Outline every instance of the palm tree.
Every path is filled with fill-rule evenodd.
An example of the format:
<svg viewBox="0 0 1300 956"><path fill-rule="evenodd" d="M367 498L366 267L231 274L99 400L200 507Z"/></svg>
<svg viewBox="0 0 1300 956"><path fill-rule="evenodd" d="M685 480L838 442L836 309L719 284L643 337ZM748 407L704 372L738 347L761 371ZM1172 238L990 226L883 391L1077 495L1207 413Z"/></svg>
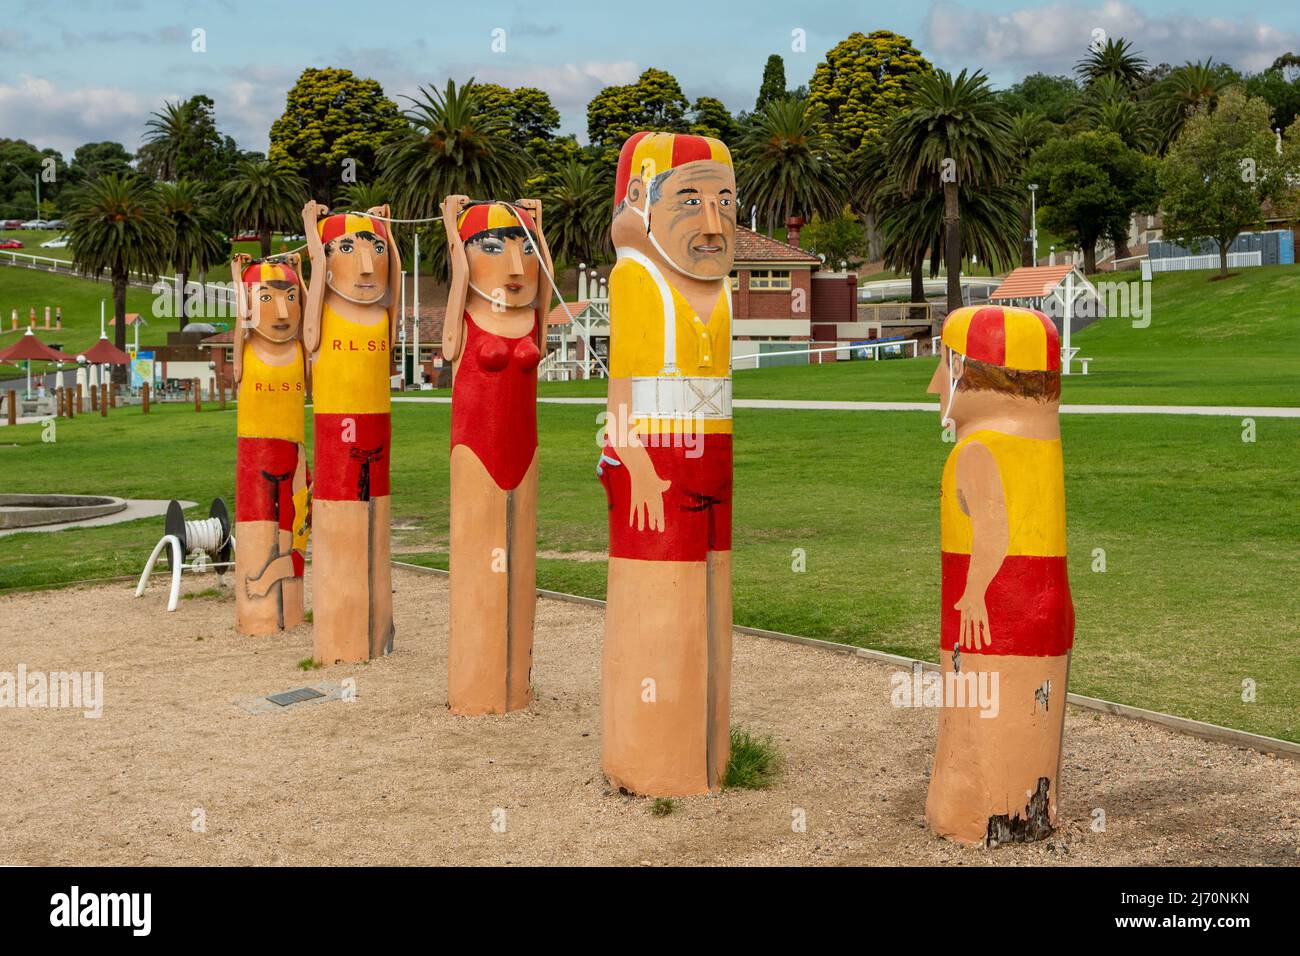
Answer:
<svg viewBox="0 0 1300 956"><path fill-rule="evenodd" d="M232 178L221 187L219 197L226 209L227 217L235 229L251 228L259 235L260 253L263 259L271 254L271 238L273 229L292 229L300 220L301 209L307 199L306 184L293 172L269 159L243 160L236 167Z"/></svg>
<svg viewBox="0 0 1300 956"><path fill-rule="evenodd" d="M754 115L740 144L740 161L737 187L746 205L756 206L760 217L777 226L793 215L809 220L815 212L829 218L841 215L847 200L847 188L836 167L838 153L834 140L825 130L820 110L804 99L781 97L770 101Z"/></svg>
<svg viewBox="0 0 1300 956"><path fill-rule="evenodd" d="M1189 62L1171 71L1169 75L1152 89L1151 97L1158 114L1163 135L1160 145L1162 152L1174 141L1188 118L1197 107L1203 104L1212 109L1220 93L1232 82L1220 65L1216 66L1211 58L1203 62Z"/></svg>
<svg viewBox="0 0 1300 956"><path fill-rule="evenodd" d="M126 292L130 272L141 273L153 280L166 265L170 228L152 184L133 174L106 174L90 181L72 197L66 223L74 265L82 273L98 276L107 270L112 284L115 324L114 342L120 350L126 348ZM125 382L126 366L114 366L114 382Z"/></svg>
<svg viewBox="0 0 1300 956"><path fill-rule="evenodd" d="M388 202L388 197L384 188L377 182L368 184L357 182L349 185L339 192L337 209L355 212L361 212Z"/></svg>
<svg viewBox="0 0 1300 956"><path fill-rule="evenodd" d="M227 255L228 247L219 234L216 215L204 186L196 180L186 178L174 183L163 183L158 188L160 206L171 225L171 240L168 247L168 259L177 272L177 286L180 292L181 310L178 327L183 330L189 321L187 285L191 269L197 269L201 276Z"/></svg>
<svg viewBox="0 0 1300 956"><path fill-rule="evenodd" d="M145 140L147 144L146 152L151 168L150 173L162 181L175 181L184 141L190 124L190 115L185 103L165 101L162 110L151 113L151 118L146 124Z"/></svg>
<svg viewBox="0 0 1300 956"><path fill-rule="evenodd" d="M1132 45L1126 39L1107 39L1103 46L1093 46L1088 55L1076 63L1076 73L1088 86L1104 77L1111 77L1130 89L1135 89L1140 83L1148 64L1145 58L1133 51Z"/></svg>
<svg viewBox="0 0 1300 956"><path fill-rule="evenodd" d="M612 188L599 167L593 163L584 163L572 157L556 172L551 186L544 196L546 234L548 245L556 263L593 262L606 247Z"/></svg>
<svg viewBox="0 0 1300 956"><path fill-rule="evenodd" d="M887 154L903 194L913 198L921 190L942 190L944 206L944 244L948 307L951 311L962 305L960 278L962 257L961 203L971 201L980 192L1005 182L1013 166L1010 120L981 70L969 75L965 69L955 77L943 70L915 77L909 105L894 118L886 134Z"/></svg>
<svg viewBox="0 0 1300 956"><path fill-rule="evenodd" d="M509 200L517 198L533 166L527 152L513 140L508 117L485 110L472 78L460 88L450 79L443 91L423 86L405 114L410 126L379 152L380 180L399 216L412 219L438 216L439 205L447 194L464 194L475 198ZM432 230L431 257L436 269L445 267L446 252L442 229Z"/></svg>
<svg viewBox="0 0 1300 956"><path fill-rule="evenodd" d="M1086 102L1080 114L1086 128L1104 132L1113 132L1131 147L1144 152L1150 151L1155 145L1158 137L1148 118L1148 109L1131 99L1108 99L1096 102Z"/></svg>

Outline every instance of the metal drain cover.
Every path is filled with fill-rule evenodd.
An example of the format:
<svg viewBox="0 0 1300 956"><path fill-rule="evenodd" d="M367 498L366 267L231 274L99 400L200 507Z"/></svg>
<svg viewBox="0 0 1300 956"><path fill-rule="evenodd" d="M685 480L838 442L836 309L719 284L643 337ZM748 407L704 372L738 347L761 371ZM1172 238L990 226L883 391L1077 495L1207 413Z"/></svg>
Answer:
<svg viewBox="0 0 1300 956"><path fill-rule="evenodd" d="M281 707L285 707L293 704L326 696L326 695L310 687L306 687L267 696L266 700Z"/></svg>

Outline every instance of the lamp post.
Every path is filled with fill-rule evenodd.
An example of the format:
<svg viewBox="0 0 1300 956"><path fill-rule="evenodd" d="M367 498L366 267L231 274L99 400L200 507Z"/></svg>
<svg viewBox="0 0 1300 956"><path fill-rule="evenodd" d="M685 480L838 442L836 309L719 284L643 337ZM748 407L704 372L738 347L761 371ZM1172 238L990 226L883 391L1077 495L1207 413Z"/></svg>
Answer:
<svg viewBox="0 0 1300 956"><path fill-rule="evenodd" d="M1032 249L1032 265L1037 266L1037 240L1036 217L1036 192L1038 188L1038 183L1031 183L1027 185L1031 195L1031 224L1030 237Z"/></svg>

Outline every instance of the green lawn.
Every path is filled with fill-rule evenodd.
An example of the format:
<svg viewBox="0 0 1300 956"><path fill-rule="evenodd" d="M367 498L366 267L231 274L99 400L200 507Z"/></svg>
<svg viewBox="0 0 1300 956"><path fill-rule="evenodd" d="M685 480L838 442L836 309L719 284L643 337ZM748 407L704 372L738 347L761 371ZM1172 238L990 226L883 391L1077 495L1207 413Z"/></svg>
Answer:
<svg viewBox="0 0 1300 956"><path fill-rule="evenodd" d="M1079 622L1071 686L1078 692L1300 741L1300 661L1295 642L1300 623L1294 584L1300 577L1300 520L1295 509L1294 481L1300 470L1300 421L1260 419L1255 443L1242 442L1240 421L1229 418L1071 415L1064 419L1072 580ZM740 623L935 659L938 579L937 482L947 452L932 414L739 410L736 417L735 616ZM40 425L6 429L0 439L0 485L13 492L48 490L196 500L203 515L212 495L233 496L234 413L164 405L146 418L135 408L58 424L57 442L43 443ZM566 559L605 549L607 508L594 474L596 407L542 405L539 409L542 443L538 583L544 587L603 598L605 561ZM446 566L449 407L405 404L394 407L394 547L408 560ZM0 537L0 590L137 572L162 529L155 519L104 528ZM1241 681L1257 681L1257 702L1241 703ZM806 551L806 573L791 572L793 550ZM1097 548L1105 550L1106 572L1091 570ZM161 610L157 600L141 607L141 621Z"/></svg>
<svg viewBox="0 0 1300 956"><path fill-rule="evenodd" d="M1072 343L1093 360L1088 376L1074 374L1063 379L1063 402L1074 403L1298 406L1300 399L1300 266L1250 268L1223 282L1210 281L1214 272L1157 273L1152 284L1149 328L1134 328L1129 318L1103 318L1073 337ZM735 373L736 398L884 401L924 401L935 358L842 362L830 365L741 370ZM604 395L603 381L542 384L543 395ZM1138 273L1119 273L1098 278L1110 281L1135 281Z"/></svg>

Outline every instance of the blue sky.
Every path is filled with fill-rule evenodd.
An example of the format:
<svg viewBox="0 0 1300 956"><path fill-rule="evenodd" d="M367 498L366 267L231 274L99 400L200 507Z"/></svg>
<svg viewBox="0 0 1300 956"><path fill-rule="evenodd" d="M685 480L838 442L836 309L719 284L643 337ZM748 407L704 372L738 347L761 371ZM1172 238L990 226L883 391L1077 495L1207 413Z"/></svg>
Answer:
<svg viewBox="0 0 1300 956"><path fill-rule="evenodd" d="M1208 0L1083 0L938 0L908 4L818 0L794 3L771 0L639 3L515 2L333 2L302 3L193 0L4 0L0 34L0 133L69 152L82 142L112 138L135 150L149 114L165 101L204 92L216 100L218 125L247 148L265 149L268 126L283 110L286 91L305 66L340 66L378 79L399 105L422 84L468 78L547 89L564 119L563 128L585 141L585 103L604 85L629 82L650 65L676 74L688 97L717 96L733 110L752 108L765 58L772 52L783 54L790 86L806 82L825 51L854 30L890 29L910 36L932 62L944 68L983 67L1000 86L1038 70L1066 74L1099 30L1133 40L1152 63L1216 57L1242 69L1261 69L1284 51L1300 52L1300 3L1271 0L1231 6ZM206 30L206 53L191 51L193 29ZM791 50L795 30L805 31L806 53ZM493 52L494 30L504 30L505 51Z"/></svg>

